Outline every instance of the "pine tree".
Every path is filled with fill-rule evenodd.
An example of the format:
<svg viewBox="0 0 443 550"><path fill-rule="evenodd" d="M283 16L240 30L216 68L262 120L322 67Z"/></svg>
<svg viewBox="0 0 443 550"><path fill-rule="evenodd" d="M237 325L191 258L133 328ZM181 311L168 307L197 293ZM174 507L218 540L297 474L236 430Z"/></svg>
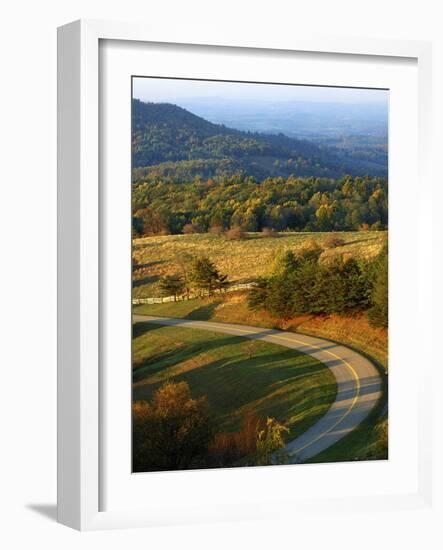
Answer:
<svg viewBox="0 0 443 550"><path fill-rule="evenodd" d="M210 296L215 289L221 290L225 288L228 284L227 276L220 274L216 266L208 257L203 256L195 259L192 265L190 276L191 281L198 289L207 291Z"/></svg>
<svg viewBox="0 0 443 550"><path fill-rule="evenodd" d="M185 286L183 278L180 273L176 273L171 275L167 275L162 278L160 282L160 289L162 296L174 296L174 301L176 301L178 296L182 294L185 290Z"/></svg>
<svg viewBox="0 0 443 550"><path fill-rule="evenodd" d="M372 326L383 327L388 327L388 250L386 245L377 259L373 287L371 298L372 306L368 311L368 320Z"/></svg>

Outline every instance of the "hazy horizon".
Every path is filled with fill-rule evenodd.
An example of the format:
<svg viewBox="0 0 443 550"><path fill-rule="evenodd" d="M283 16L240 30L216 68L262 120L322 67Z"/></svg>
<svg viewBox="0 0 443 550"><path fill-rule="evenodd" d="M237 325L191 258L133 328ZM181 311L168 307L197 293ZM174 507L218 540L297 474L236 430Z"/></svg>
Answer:
<svg viewBox="0 0 443 550"><path fill-rule="evenodd" d="M240 130L267 133L282 133L292 137L326 140L331 145L345 144L347 137L356 135L377 138L380 143L387 143L389 99L389 90L365 89L279 84L228 82L222 81L207 81L143 77L133 77L133 97L144 102L163 103L172 103L193 113L211 122Z"/></svg>
<svg viewBox="0 0 443 550"><path fill-rule="evenodd" d="M171 102L180 105L180 102L217 100L229 102L284 103L295 101L303 102L322 103L374 104L388 106L389 90L358 88L348 88L283 84L254 83L173 79L150 77L133 77L133 97L148 102Z"/></svg>

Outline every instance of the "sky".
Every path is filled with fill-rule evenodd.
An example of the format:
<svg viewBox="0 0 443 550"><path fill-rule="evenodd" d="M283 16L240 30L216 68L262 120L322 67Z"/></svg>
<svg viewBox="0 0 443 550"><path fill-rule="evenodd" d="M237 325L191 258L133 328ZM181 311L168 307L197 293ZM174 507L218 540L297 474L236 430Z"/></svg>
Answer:
<svg viewBox="0 0 443 550"><path fill-rule="evenodd" d="M220 99L239 102L267 102L306 101L327 103L388 104L388 90L340 88L331 87L243 83L233 82L187 80L133 77L133 97L146 102L168 102L180 104L180 100L199 99Z"/></svg>

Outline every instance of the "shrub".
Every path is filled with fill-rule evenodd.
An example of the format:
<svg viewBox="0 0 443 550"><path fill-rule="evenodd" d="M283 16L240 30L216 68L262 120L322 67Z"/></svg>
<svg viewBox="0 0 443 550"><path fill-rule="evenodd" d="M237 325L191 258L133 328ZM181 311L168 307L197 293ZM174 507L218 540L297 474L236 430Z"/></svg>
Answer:
<svg viewBox="0 0 443 550"><path fill-rule="evenodd" d="M284 433L289 431L287 427L281 424L273 418L268 417L265 424L263 426L259 426L257 433L256 450L255 465L268 465L282 463L286 461L286 457L281 451L285 446L283 434Z"/></svg>
<svg viewBox="0 0 443 550"><path fill-rule="evenodd" d="M236 432L225 432L217 433L209 446L209 454L216 465L225 466L232 465L239 460L248 456L254 457L257 449L256 445L258 429L261 421L260 417L250 412L243 415L242 424L240 430Z"/></svg>
<svg viewBox="0 0 443 550"><path fill-rule="evenodd" d="M183 230L182 229L183 234L189 234L202 233L202 230L200 226L196 224L192 223L189 223L184 225Z"/></svg>
<svg viewBox="0 0 443 550"><path fill-rule="evenodd" d="M220 225L213 225L209 228L209 232L212 234L217 235L221 235L223 232L223 227Z"/></svg>
<svg viewBox="0 0 443 550"><path fill-rule="evenodd" d="M279 236L279 235L273 228L267 227L263 227L261 231L264 237L274 238Z"/></svg>
<svg viewBox="0 0 443 550"><path fill-rule="evenodd" d="M324 244L326 248L335 248L343 246L345 243L344 239L339 236L335 234L332 234L326 239Z"/></svg>
<svg viewBox="0 0 443 550"><path fill-rule="evenodd" d="M225 236L228 240L239 240L246 239L247 235L244 231L240 226L235 226L226 231Z"/></svg>
<svg viewBox="0 0 443 550"><path fill-rule="evenodd" d="M267 465L285 462L285 455L281 452L285 444L283 434L290 430L273 418L264 419L251 412L244 414L241 427L238 432L225 432L216 434L209 447L209 453L213 461L220 466L230 466L241 461L250 465Z"/></svg>

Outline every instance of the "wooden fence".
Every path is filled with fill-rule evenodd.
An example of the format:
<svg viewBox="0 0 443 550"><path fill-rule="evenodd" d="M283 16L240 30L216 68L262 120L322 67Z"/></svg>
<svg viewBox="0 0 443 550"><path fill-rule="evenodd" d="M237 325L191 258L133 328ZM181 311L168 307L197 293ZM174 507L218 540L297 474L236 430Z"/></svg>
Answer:
<svg viewBox="0 0 443 550"><path fill-rule="evenodd" d="M190 294L186 296L185 295L174 297L175 296L159 297L137 298L132 299L132 305L153 304L158 304L179 301L183 301L208 296L210 295L207 291L206 293ZM252 287L256 283L252 282L247 283L243 283L233 284L223 290L214 290L211 294L223 294L227 292L232 292L247 289Z"/></svg>

